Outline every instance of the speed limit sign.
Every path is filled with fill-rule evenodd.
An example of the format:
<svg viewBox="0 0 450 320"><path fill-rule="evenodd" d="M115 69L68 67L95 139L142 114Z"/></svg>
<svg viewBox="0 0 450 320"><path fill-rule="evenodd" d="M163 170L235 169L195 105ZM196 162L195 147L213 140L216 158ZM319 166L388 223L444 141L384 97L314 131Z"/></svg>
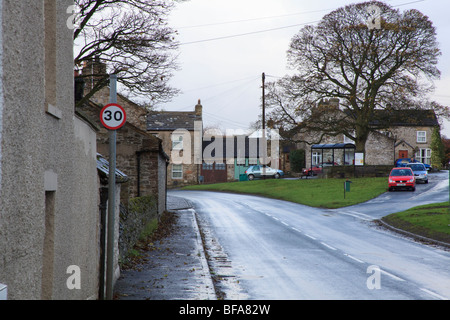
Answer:
<svg viewBox="0 0 450 320"><path fill-rule="evenodd" d="M100 115L100 119L104 127L110 130L116 130L120 128L125 124L126 120L126 113L122 106L117 104L113 103L105 106L101 111Z"/></svg>

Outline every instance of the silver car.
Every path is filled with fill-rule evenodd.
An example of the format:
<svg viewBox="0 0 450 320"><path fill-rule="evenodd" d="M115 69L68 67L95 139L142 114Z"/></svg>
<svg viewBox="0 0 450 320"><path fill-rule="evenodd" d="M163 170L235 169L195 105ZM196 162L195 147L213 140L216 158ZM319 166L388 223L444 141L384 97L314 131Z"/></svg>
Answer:
<svg viewBox="0 0 450 320"><path fill-rule="evenodd" d="M428 173L424 164L422 163L409 163L405 166L412 169L417 183L418 182L428 183Z"/></svg>
<svg viewBox="0 0 450 320"><path fill-rule="evenodd" d="M248 180L252 180L256 178L260 178L264 176L271 177L277 179L284 175L283 171L266 166L258 165L254 165L256 166L250 166L245 172L246 175L247 173Z"/></svg>

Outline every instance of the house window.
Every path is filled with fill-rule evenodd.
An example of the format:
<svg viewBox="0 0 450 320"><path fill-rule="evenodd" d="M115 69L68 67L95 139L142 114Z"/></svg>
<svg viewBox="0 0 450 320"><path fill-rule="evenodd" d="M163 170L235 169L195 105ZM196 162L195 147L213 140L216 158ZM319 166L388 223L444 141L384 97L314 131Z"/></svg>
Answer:
<svg viewBox="0 0 450 320"><path fill-rule="evenodd" d="M431 164L431 149L426 148L422 148L417 151L416 153L416 157L415 155L416 160L425 164Z"/></svg>
<svg viewBox="0 0 450 320"><path fill-rule="evenodd" d="M172 135L172 150L183 150L183 135Z"/></svg>
<svg viewBox="0 0 450 320"><path fill-rule="evenodd" d="M244 158L237 158L236 163L237 165L241 166L245 166L246 164L246 159Z"/></svg>
<svg viewBox="0 0 450 320"><path fill-rule="evenodd" d="M182 179L183 177L183 169L182 165L173 164L172 167L172 178L175 179Z"/></svg>
<svg viewBox="0 0 450 320"><path fill-rule="evenodd" d="M322 153L320 152L313 152L312 155L312 165L316 165L322 163Z"/></svg>
<svg viewBox="0 0 450 320"><path fill-rule="evenodd" d="M203 162L202 167L203 170L213 170L213 165L214 164L210 163Z"/></svg>
<svg viewBox="0 0 450 320"><path fill-rule="evenodd" d="M417 143L426 143L426 131L417 131Z"/></svg>
<svg viewBox="0 0 450 320"><path fill-rule="evenodd" d="M220 170L222 171L226 169L225 164L223 163L217 163L215 164L215 168L216 170Z"/></svg>

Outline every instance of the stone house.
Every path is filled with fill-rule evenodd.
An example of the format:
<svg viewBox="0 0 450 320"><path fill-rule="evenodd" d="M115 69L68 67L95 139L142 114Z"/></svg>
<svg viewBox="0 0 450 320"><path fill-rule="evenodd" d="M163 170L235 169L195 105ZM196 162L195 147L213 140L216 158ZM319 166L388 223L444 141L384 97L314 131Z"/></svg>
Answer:
<svg viewBox="0 0 450 320"><path fill-rule="evenodd" d="M200 99L193 112L165 111L149 111L147 118L147 131L162 140L162 144L163 148L169 156L169 160L167 176L167 184L168 188L199 183L201 173L202 155L202 133L203 129L202 110Z"/></svg>
<svg viewBox="0 0 450 320"><path fill-rule="evenodd" d="M163 148L162 140L147 132L147 110L119 93L117 93L117 103L125 109L127 116L127 120L124 126L117 131L116 164L129 178L128 183L121 185L121 202L126 205L131 198L153 195L157 198L159 216L166 208L166 180L168 157ZM80 108L87 116L95 121L100 128L97 137L97 152L108 159L109 153L109 134L107 129L102 126L99 115L102 108L110 102L109 87L105 87L94 94L85 105ZM96 57L93 62L85 65L82 72L88 75L92 73L106 74L106 65ZM86 77L85 92L89 92L96 84L96 77Z"/></svg>
<svg viewBox="0 0 450 320"><path fill-rule="evenodd" d="M435 129L441 129L435 113L433 110L405 110L398 113L396 117L393 120L389 129L384 132L394 141L394 151L395 159L406 158L414 158L420 162L428 164L431 164L431 140L432 134Z"/></svg>
<svg viewBox="0 0 450 320"><path fill-rule="evenodd" d="M153 195L158 199L158 215L162 214L166 208L166 177L168 157L163 149L162 141L141 128L142 127L136 115L140 115L143 108L124 98L119 93L118 98L118 102L125 110L127 114L127 123L117 131L116 152L116 166L128 176L128 182L121 186L121 202L126 205L131 198ZM101 129L97 134L97 152L108 159L109 152L109 134L107 129L101 126L99 115L103 105L95 103L91 100L88 105L84 105L81 112L85 113L99 125ZM109 91L107 88L101 91Z"/></svg>
<svg viewBox="0 0 450 320"><path fill-rule="evenodd" d="M436 116L433 110L415 110L405 110L391 111L389 114L389 125L384 129L377 130L370 133L366 143L364 158L365 165L373 166L394 165L396 159L403 158L410 158L415 157L418 161L429 164L431 159L431 136L434 129L440 127ZM330 148L329 145L338 144L353 144L352 140L342 134L334 136L324 136L320 144L313 145L318 139L321 134L320 132L309 132L306 134L298 135L294 138L308 142L297 143L296 148L305 150L306 158L305 160L307 168L322 163L332 163L334 158L335 165L353 165L355 162L355 154L353 148L342 149L340 146L335 148ZM386 112L381 110L376 113L375 119L385 118ZM375 126L379 124L376 120L372 120L371 124Z"/></svg>
<svg viewBox="0 0 450 320"><path fill-rule="evenodd" d="M29 300L50 299L67 300L96 299L98 295L100 245L99 247L98 180L96 160L96 128L74 112L73 43L73 30L67 27L67 8L74 3L70 0L24 0L20 1L4 0L0 2L0 238L0 283L6 285L7 298L13 300Z"/></svg>

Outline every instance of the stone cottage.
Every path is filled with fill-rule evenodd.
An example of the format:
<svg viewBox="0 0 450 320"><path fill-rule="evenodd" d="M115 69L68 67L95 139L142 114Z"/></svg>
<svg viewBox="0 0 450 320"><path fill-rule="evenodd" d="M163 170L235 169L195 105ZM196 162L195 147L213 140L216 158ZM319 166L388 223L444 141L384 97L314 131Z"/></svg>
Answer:
<svg viewBox="0 0 450 320"><path fill-rule="evenodd" d="M150 111L147 117L147 131L162 140L163 148L170 157L167 176L167 187L174 187L198 183L200 178L202 158L202 133L203 129L202 112L202 107L200 99L193 112L163 111Z"/></svg>
<svg viewBox="0 0 450 320"><path fill-rule="evenodd" d="M383 129L376 130L370 133L366 143L364 158L364 164L374 166L386 165L390 166L394 165L396 159L403 158L410 158L414 157L419 161L428 164L431 162L431 136L434 129L440 127L436 116L433 110L415 109L409 109L405 110L377 110L370 124L375 127L379 127L381 119L386 124ZM306 141L307 142L297 143L296 148L305 150L306 157L306 168L316 165L325 163L331 165L345 165L351 165L355 164L355 152L351 147L345 148L342 146L354 144L353 141L343 134L339 134L335 136L324 136L319 144L314 144L322 134L321 132L311 132L300 135L296 135L294 139ZM333 148L329 145L340 144Z"/></svg>
<svg viewBox="0 0 450 320"><path fill-rule="evenodd" d="M166 180L168 157L163 148L162 140L147 132L147 118L148 110L119 93L117 93L117 103L125 109L127 116L127 123L117 131L116 164L128 177L129 181L121 187L122 192L121 197L122 203L127 204L129 199L132 198L153 195L158 199L158 213L161 214L166 208ZM102 126L99 115L102 108L109 103L109 87L105 87L94 94L80 109L98 124L100 130L97 135L97 152L107 158L109 154L109 134L107 129ZM92 73L106 74L106 65L97 58L93 62L86 65L83 69L88 75ZM85 92L89 92L96 84L96 77L86 77Z"/></svg>

